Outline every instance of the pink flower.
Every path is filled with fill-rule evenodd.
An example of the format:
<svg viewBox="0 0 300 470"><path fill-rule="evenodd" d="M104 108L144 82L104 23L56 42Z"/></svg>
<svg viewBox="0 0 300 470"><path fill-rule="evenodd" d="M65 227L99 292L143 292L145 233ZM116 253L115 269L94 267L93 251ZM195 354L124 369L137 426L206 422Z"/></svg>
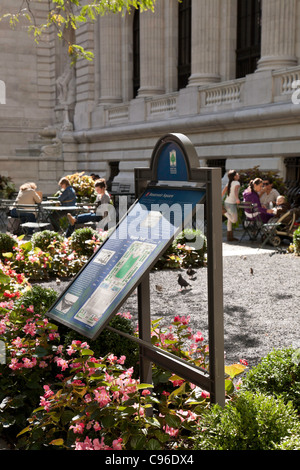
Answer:
<svg viewBox="0 0 300 470"><path fill-rule="evenodd" d="M122 450L122 438L121 438L114 440L112 444L113 450Z"/></svg>
<svg viewBox="0 0 300 470"><path fill-rule="evenodd" d="M99 392L99 390L94 390L95 399L99 404L102 407L106 406L111 400L107 392L104 388L101 388Z"/></svg>
<svg viewBox="0 0 300 470"><path fill-rule="evenodd" d="M144 389L142 392L142 395L145 396L152 394L151 393L148 389Z"/></svg>
<svg viewBox="0 0 300 470"><path fill-rule="evenodd" d="M73 429L73 432L76 434L82 434L84 431L84 423L80 422L82 423L77 423L74 427L73 425L69 428L70 430Z"/></svg>
<svg viewBox="0 0 300 470"><path fill-rule="evenodd" d="M164 431L172 437L176 437L179 432L179 429L175 429L167 425L163 427Z"/></svg>

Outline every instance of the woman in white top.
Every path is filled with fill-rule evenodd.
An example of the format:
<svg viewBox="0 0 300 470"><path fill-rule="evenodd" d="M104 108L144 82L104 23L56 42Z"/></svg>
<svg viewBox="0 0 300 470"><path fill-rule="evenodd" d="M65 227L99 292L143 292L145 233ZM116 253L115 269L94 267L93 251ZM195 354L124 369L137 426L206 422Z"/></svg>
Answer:
<svg viewBox="0 0 300 470"><path fill-rule="evenodd" d="M230 170L228 173L228 182L222 192L222 199L226 195L224 203L225 211L224 215L228 218L227 227L227 241L235 241L238 240L234 238L233 235L232 225L237 222L238 218L237 204L240 204L239 195L240 184L239 181L239 174L234 170Z"/></svg>

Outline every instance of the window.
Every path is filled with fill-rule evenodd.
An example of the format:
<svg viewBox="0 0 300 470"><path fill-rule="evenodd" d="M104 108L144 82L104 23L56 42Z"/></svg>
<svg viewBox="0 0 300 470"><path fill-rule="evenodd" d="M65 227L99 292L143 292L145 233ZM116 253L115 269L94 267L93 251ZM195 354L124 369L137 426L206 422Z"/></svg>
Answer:
<svg viewBox="0 0 300 470"><path fill-rule="evenodd" d="M260 58L261 52L261 0L238 0L237 23L237 39L236 62L236 75L238 79L252 73L257 69L257 63Z"/></svg>
<svg viewBox="0 0 300 470"><path fill-rule="evenodd" d="M191 74L191 0L183 0L178 6L178 89L184 88L187 86L189 78Z"/></svg>
<svg viewBox="0 0 300 470"><path fill-rule="evenodd" d="M286 185L288 189L287 195L291 203L295 203L298 206L300 203L300 157L288 157L284 161L286 168Z"/></svg>
<svg viewBox="0 0 300 470"><path fill-rule="evenodd" d="M133 25L133 94L134 98L137 96L140 85L140 21L139 10L135 10L134 14Z"/></svg>

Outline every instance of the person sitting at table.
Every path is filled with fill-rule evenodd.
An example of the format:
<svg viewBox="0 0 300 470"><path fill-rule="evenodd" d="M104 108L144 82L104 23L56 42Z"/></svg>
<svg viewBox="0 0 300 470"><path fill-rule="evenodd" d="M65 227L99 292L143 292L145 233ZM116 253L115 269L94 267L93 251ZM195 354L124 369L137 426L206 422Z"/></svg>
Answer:
<svg viewBox="0 0 300 470"><path fill-rule="evenodd" d="M259 192L260 202L262 206L268 209L269 207L271 210L272 206L269 204L275 205L277 197L280 195L278 191L274 188L273 189L273 184L271 180L266 178L263 181L263 185L261 191Z"/></svg>
<svg viewBox="0 0 300 470"><path fill-rule="evenodd" d="M243 198L244 202L248 202L255 205L254 213L252 213L251 209L244 209L247 219L255 220L260 215L262 222L265 223L274 215L271 209L267 209L262 206L260 201L259 194L262 188L263 182L261 178L256 178L250 181L248 188L243 192Z"/></svg>
<svg viewBox="0 0 300 470"><path fill-rule="evenodd" d="M61 189L60 194L59 192L58 200L62 206L66 206L70 207L76 205L76 193L74 189L71 185L69 179L63 176L58 183ZM53 212L49 217L54 230L59 231L60 229L60 219L67 215L67 211L62 211L58 214L57 212Z"/></svg>
<svg viewBox="0 0 300 470"><path fill-rule="evenodd" d="M98 222L104 218L108 217L109 209L108 205L111 204L111 199L106 189L106 182L104 178L95 181L95 189L97 193L96 202L95 200L96 208L96 212L85 213L79 214L75 217L68 213L67 216L69 221L69 225L66 232L66 237L69 237L73 233L76 224L83 224L91 221L94 222ZM98 213L101 212L101 214Z"/></svg>
<svg viewBox="0 0 300 470"><path fill-rule="evenodd" d="M75 206L76 204L76 193L74 189L71 185L69 179L65 177L64 177L60 179L59 183L58 183L61 188L61 191L58 197L58 199L63 206Z"/></svg>
<svg viewBox="0 0 300 470"><path fill-rule="evenodd" d="M18 194L13 206L9 213L11 217L20 219L21 223L32 222L36 222L36 212L33 210L22 210L22 212L19 212L16 206L19 205L32 205L41 203L42 199L42 193L39 191L37 191L37 185L33 182L27 182L20 186ZM29 234L32 233L32 229L28 231Z"/></svg>

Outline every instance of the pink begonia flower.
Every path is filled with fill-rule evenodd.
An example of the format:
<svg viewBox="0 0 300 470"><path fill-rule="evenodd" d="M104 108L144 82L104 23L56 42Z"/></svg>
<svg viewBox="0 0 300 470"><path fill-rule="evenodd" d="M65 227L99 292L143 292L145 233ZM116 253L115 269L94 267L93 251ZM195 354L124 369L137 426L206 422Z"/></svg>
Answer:
<svg viewBox="0 0 300 470"><path fill-rule="evenodd" d="M24 368L31 368L35 367L37 362L36 358L34 358L31 360L28 358L24 358L22 359L24 364L23 365Z"/></svg>
<svg viewBox="0 0 300 470"><path fill-rule="evenodd" d="M164 431L172 437L176 437L179 432L179 429L175 429L167 425L163 427Z"/></svg>
<svg viewBox="0 0 300 470"><path fill-rule="evenodd" d="M58 358L57 361L56 360L58 366L62 368L63 371L69 367L68 363L69 362L61 358Z"/></svg>
<svg viewBox="0 0 300 470"><path fill-rule="evenodd" d="M142 392L142 395L145 396L150 395L151 394L150 390L146 389L145 388Z"/></svg>
<svg viewBox="0 0 300 470"><path fill-rule="evenodd" d="M27 323L23 328L23 332L24 330L25 334L30 334L28 335L34 336L36 333L36 325L33 323Z"/></svg>
<svg viewBox="0 0 300 470"><path fill-rule="evenodd" d="M124 355L120 356L120 357L117 361L117 363L121 364L122 365L123 365L126 359L126 357L127 356Z"/></svg>
<svg viewBox="0 0 300 470"><path fill-rule="evenodd" d="M51 406L51 402L47 400L43 397L41 397L40 404L40 406L43 406L45 410L46 411L48 412L49 411Z"/></svg>
<svg viewBox="0 0 300 470"><path fill-rule="evenodd" d="M95 396L95 399L99 404L102 407L106 406L111 400L107 391L103 388L99 389L101 390L94 390L93 392Z"/></svg>
<svg viewBox="0 0 300 470"><path fill-rule="evenodd" d="M122 440L123 442L122 438L120 438L115 440L114 440L112 444L112 446L113 450L122 450Z"/></svg>
<svg viewBox="0 0 300 470"><path fill-rule="evenodd" d="M25 310L31 313L34 313L34 307L35 306L31 305Z"/></svg>
<svg viewBox="0 0 300 470"><path fill-rule="evenodd" d="M75 425L73 426L72 424L69 428L70 430L73 429L74 434L83 434L84 430L84 423L80 422L82 423L78 423Z"/></svg>
<svg viewBox="0 0 300 470"><path fill-rule="evenodd" d="M18 359L13 358L11 361L11 364L8 366L13 370L17 370L21 368L22 368L22 364L20 363L18 363Z"/></svg>
<svg viewBox="0 0 300 470"><path fill-rule="evenodd" d="M45 391L44 396L45 398L49 398L50 396L54 395L54 393L50 388L48 385L44 385L43 387Z"/></svg>
<svg viewBox="0 0 300 470"><path fill-rule="evenodd" d="M201 395L202 398L209 398L210 397L210 393L204 390L202 390Z"/></svg>

